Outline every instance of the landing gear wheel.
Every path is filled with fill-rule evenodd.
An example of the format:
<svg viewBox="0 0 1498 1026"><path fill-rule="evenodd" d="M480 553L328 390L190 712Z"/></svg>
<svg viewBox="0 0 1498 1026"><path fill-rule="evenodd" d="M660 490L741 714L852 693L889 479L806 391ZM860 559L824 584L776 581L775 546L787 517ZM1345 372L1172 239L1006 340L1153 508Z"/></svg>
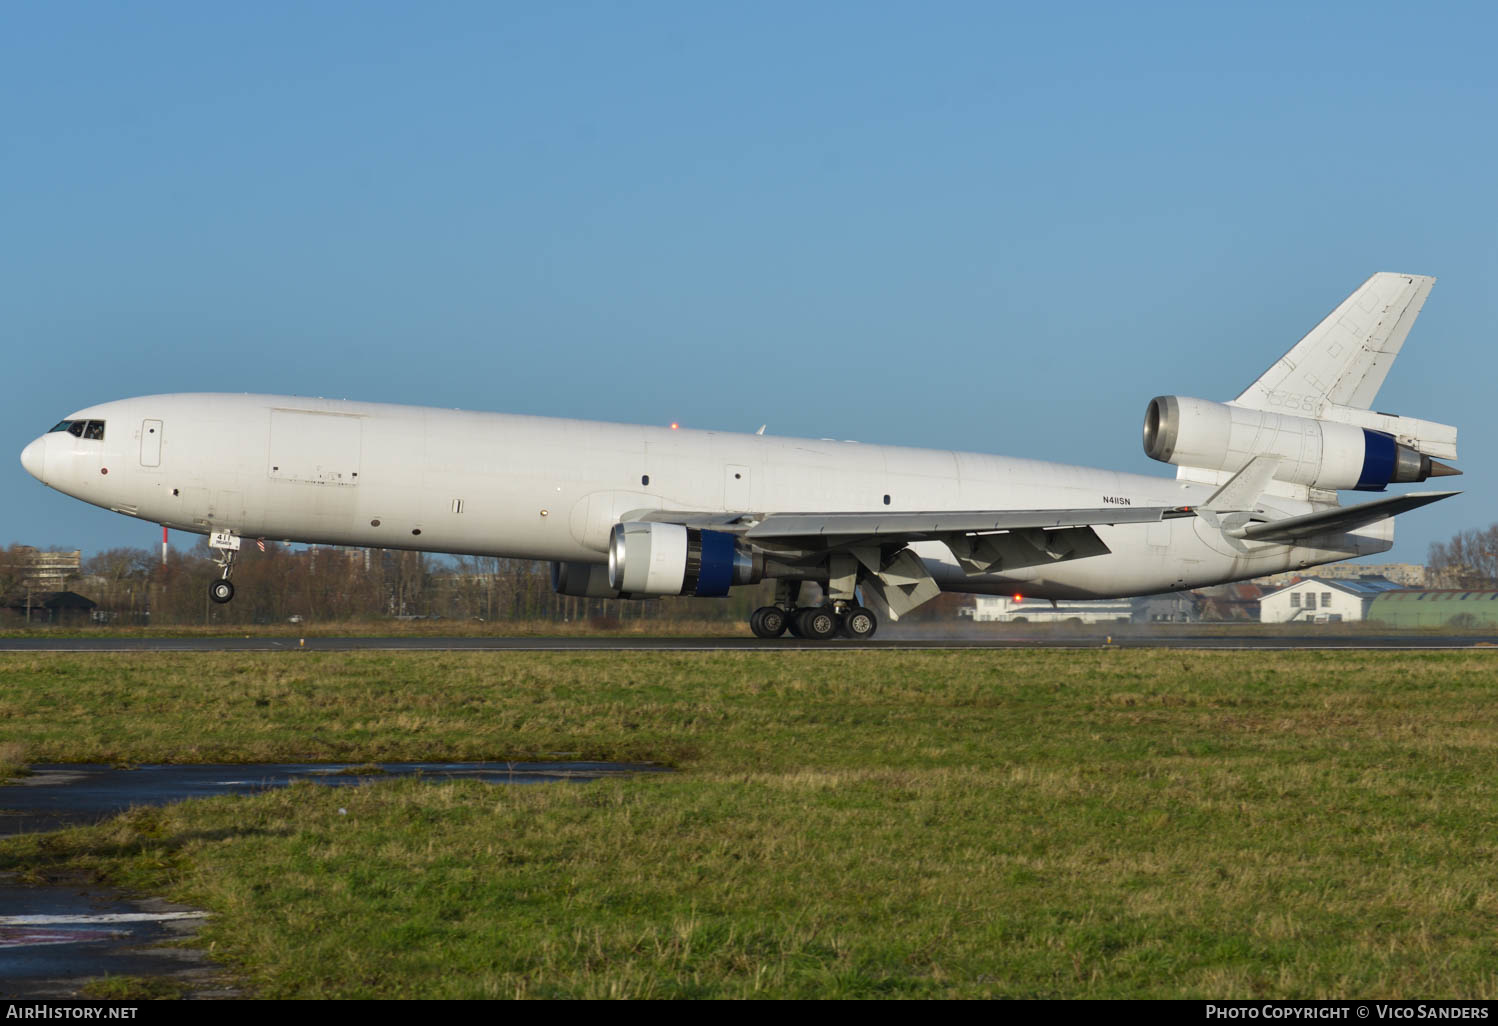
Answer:
<svg viewBox="0 0 1498 1026"><path fill-rule="evenodd" d="M768 639L779 637L786 631L789 619L783 610L775 606L768 606L755 610L750 619L750 626L752 631L757 637Z"/></svg>
<svg viewBox="0 0 1498 1026"><path fill-rule="evenodd" d="M867 640L873 636L878 626L876 615L866 608L859 606L852 606L845 611L842 618L841 626L844 634L855 641L862 641Z"/></svg>
<svg viewBox="0 0 1498 1026"><path fill-rule="evenodd" d="M228 579L221 579L211 583L209 590L210 597L214 603L225 604L231 601L234 595L235 588Z"/></svg>
<svg viewBox="0 0 1498 1026"><path fill-rule="evenodd" d="M797 623L801 636L811 640L827 640L835 636L839 628L839 619L832 607L810 607L797 613Z"/></svg>
<svg viewBox="0 0 1498 1026"><path fill-rule="evenodd" d="M808 611L804 608L792 610L786 614L786 629L789 634L796 638L805 638L806 636L801 627L801 620L802 614Z"/></svg>

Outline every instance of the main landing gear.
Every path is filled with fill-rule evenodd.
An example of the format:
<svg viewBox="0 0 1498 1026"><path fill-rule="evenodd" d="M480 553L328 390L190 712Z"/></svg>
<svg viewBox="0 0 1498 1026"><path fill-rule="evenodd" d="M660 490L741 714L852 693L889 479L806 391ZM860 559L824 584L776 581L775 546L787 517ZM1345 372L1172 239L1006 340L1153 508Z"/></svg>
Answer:
<svg viewBox="0 0 1498 1026"><path fill-rule="evenodd" d="M789 616L786 611L776 606L766 606L758 609L752 614L749 621L752 632L758 637L767 639L779 637L786 631L789 625Z"/></svg>
<svg viewBox="0 0 1498 1026"><path fill-rule="evenodd" d="M210 536L209 547L215 553L214 562L223 569L221 579L212 582L209 587L209 598L217 604L225 604L231 601L235 593L235 589L229 578L241 544L240 538L229 532L213 532Z"/></svg>
<svg viewBox="0 0 1498 1026"><path fill-rule="evenodd" d="M873 612L862 606L850 605L840 611L833 605L796 608L788 611L778 606L761 607L752 614L749 624L753 633L759 638L772 639L788 632L795 637L818 641L831 639L840 635L855 641L871 639L877 628L877 618Z"/></svg>
<svg viewBox="0 0 1498 1026"><path fill-rule="evenodd" d="M832 639L840 634L855 641L863 641L872 637L877 628L877 618L873 612L848 600L835 600L828 605L797 607L796 602L800 589L800 581L777 581L776 604L755 610L750 619L751 630L758 638L775 639L788 631L795 637L819 641Z"/></svg>

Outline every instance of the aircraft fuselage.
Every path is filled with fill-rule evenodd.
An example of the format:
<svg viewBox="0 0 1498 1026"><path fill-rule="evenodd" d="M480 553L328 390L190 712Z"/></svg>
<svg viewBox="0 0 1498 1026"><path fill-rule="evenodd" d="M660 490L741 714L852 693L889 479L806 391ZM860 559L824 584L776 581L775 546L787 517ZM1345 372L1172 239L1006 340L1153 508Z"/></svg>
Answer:
<svg viewBox="0 0 1498 1026"><path fill-rule="evenodd" d="M48 486L96 505L187 532L231 531L242 537L589 563L605 562L612 525L643 510L871 512L1052 509L1108 506L1195 506L1214 490L1206 484L974 453L270 395L176 394L117 400L80 410L67 421L102 422L102 439L53 430L27 447L22 462ZM1341 537L1335 550L1229 540L1194 517L1096 528L1110 553L1002 574L967 574L939 541L911 545L944 590L1059 598L1116 597L1203 586L1387 550L1392 545L1392 520ZM1307 502L1276 498L1277 513L1288 516L1311 510Z"/></svg>

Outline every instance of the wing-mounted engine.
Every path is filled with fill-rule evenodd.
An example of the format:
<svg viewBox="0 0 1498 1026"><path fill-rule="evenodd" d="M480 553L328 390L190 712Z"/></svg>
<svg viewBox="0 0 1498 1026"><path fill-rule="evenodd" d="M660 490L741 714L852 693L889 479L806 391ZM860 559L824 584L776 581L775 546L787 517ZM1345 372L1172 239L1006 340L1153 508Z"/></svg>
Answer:
<svg viewBox="0 0 1498 1026"><path fill-rule="evenodd" d="M1151 458L1182 467L1238 473L1256 456L1269 455L1280 460L1272 478L1288 483L1326 490L1383 490L1388 484L1416 482L1461 472L1429 456L1430 451L1454 459L1456 429L1431 422L1340 407L1338 420L1298 416L1179 396L1163 396L1152 399L1146 411L1143 432L1144 449Z"/></svg>
<svg viewBox="0 0 1498 1026"><path fill-rule="evenodd" d="M609 542L608 581L610 587L625 596L693 595L700 597L717 597L727 595L731 586L756 583L764 577L764 554L729 532L696 529L673 523L632 521L614 525Z"/></svg>
<svg viewBox="0 0 1498 1026"><path fill-rule="evenodd" d="M618 591L609 586L607 565L575 562L551 562L551 579L554 592L567 596L614 599L619 597Z"/></svg>

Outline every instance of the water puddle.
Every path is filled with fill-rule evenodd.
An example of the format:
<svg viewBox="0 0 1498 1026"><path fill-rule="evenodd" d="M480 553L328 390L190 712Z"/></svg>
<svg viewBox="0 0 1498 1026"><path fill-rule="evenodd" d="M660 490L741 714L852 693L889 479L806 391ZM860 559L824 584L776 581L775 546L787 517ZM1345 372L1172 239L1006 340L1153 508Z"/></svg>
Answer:
<svg viewBox="0 0 1498 1026"><path fill-rule="evenodd" d="M32 767L32 773L0 788L0 835L15 835L95 822L141 805L163 805L187 799L229 794L251 794L304 780L328 786L352 786L366 781L418 776L435 779L475 779L497 784L528 784L561 781L586 781L604 777L663 771L662 767L645 764L593 762L431 763L148 765L132 769L119 769L103 765L63 764Z"/></svg>
<svg viewBox="0 0 1498 1026"><path fill-rule="evenodd" d="M73 998L83 980L108 976L171 978L182 993L197 996L225 996L215 970L200 952L171 944L194 933L206 914L152 899L132 901L97 888L80 886L32 887L0 880L0 998Z"/></svg>
<svg viewBox="0 0 1498 1026"><path fill-rule="evenodd" d="M25 886L0 877L0 998L76 997L84 980L106 976L170 978L192 997L233 996L218 989L217 973L201 952L165 943L192 935L206 914L153 899L136 900L93 886ZM418 776L434 780L475 779L497 784L534 784L666 771L656 765L594 762L466 763L147 765L132 769L82 764L35 766L31 774L0 787L0 835L17 835L97 822L138 806L163 805L183 800L229 794L251 794L305 780L324 786L353 786L370 781Z"/></svg>

